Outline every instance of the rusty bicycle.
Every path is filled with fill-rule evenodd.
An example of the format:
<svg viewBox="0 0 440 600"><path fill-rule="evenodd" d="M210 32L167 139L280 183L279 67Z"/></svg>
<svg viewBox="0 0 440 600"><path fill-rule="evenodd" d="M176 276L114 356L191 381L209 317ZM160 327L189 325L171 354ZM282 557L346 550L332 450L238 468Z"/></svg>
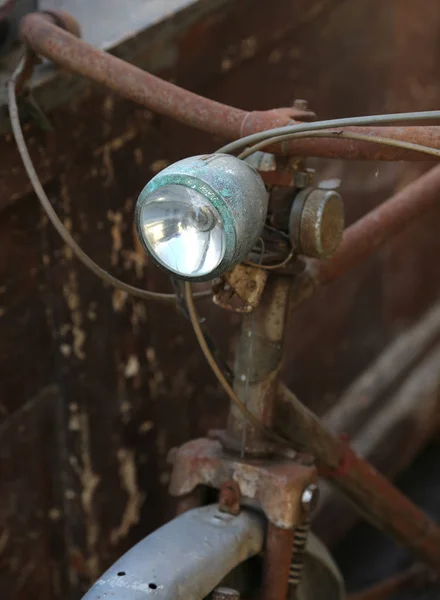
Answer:
<svg viewBox="0 0 440 600"><path fill-rule="evenodd" d="M151 596L159 599L252 598L283 600L292 596L307 600L344 598L343 582L330 554L309 529L319 494L317 480L324 477L350 500L363 517L413 553L414 557L435 573L440 572L440 528L354 450L346 439L334 435L279 379L286 322L289 312L312 296L317 288L334 281L362 262L416 216L437 204L440 185L440 166L433 169L344 230L344 205L336 184L318 181L315 172L306 166L307 157L350 158L369 160L417 160L420 156L440 158L440 149L433 146L430 127L422 122L439 119L440 111L404 113L319 121L303 100L288 108L247 112L195 95L86 44L80 39L78 23L64 13L46 12L27 15L20 26L27 53L9 83L9 109L15 139L34 190L53 225L78 258L101 279L130 294L148 300L177 303L190 320L203 353L231 402L226 430L210 432L206 438L189 441L172 453L171 494L177 498L177 517L146 538L117 561L86 594L87 600L109 597L136 600ZM140 193L134 218L140 242L156 263L172 277L175 294L160 294L125 284L102 269L85 254L57 216L40 183L27 150L18 114L16 96L23 88L39 55L108 87L127 98L200 129L233 140L214 153L182 159L159 172ZM196 309L196 299L210 296L218 307L243 315L233 370L221 359Z"/></svg>

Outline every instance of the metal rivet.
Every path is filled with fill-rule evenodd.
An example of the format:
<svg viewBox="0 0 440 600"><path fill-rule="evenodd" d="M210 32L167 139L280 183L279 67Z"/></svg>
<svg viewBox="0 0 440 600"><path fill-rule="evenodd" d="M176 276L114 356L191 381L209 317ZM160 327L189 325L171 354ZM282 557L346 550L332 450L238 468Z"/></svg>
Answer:
<svg viewBox="0 0 440 600"><path fill-rule="evenodd" d="M312 512L316 507L318 503L319 497L319 487L315 484L311 484L306 487L301 497L301 501L303 508L310 512Z"/></svg>

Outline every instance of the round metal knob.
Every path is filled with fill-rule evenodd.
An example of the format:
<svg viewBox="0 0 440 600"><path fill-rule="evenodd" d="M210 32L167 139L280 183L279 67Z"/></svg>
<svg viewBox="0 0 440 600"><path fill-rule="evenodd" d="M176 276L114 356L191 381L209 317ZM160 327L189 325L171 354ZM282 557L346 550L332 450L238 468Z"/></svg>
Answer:
<svg viewBox="0 0 440 600"><path fill-rule="evenodd" d="M292 241L301 253L307 256L317 258L327 258L335 252L341 243L344 226L344 210L342 198L336 191L317 188L308 188L299 193L294 202L292 209L289 227Z"/></svg>

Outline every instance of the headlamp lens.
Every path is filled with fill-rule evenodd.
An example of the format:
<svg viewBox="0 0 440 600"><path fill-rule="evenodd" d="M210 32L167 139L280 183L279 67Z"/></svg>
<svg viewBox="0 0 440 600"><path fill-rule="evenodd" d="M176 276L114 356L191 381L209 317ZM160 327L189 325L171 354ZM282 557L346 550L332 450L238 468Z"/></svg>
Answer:
<svg viewBox="0 0 440 600"><path fill-rule="evenodd" d="M224 257L226 238L222 221L216 209L200 192L182 185L173 184L160 187L150 194L142 206L140 212L140 230L146 243L156 260L166 268L183 277L194 277L206 275L215 270Z"/></svg>

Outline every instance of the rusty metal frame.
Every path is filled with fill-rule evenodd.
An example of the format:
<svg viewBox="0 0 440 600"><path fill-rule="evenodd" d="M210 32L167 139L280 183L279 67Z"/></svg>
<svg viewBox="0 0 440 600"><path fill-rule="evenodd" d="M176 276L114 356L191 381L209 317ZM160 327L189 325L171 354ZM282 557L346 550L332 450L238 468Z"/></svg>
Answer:
<svg viewBox="0 0 440 600"><path fill-rule="evenodd" d="M187 495L194 491L198 486L203 485L220 489L224 482L233 481L237 483L241 496L252 505L257 504L263 511L269 521L276 527L283 529L293 529L295 525L301 521L301 498L306 487L316 481L317 471L311 460L300 456L290 459L281 457L273 460L249 459L243 460L223 452L222 444L217 440L201 438L189 442L180 447L175 455L171 480L169 489L171 494L178 497Z"/></svg>
<svg viewBox="0 0 440 600"><path fill-rule="evenodd" d="M265 600L284 600L287 596L295 533L305 519L304 493L310 489L310 501L315 505L317 489L314 485L318 473L312 457L298 454L291 457L275 456L260 458L239 457L227 451L218 440L201 438L189 442L180 447L174 454L172 475L169 489L171 494L181 499L191 498L193 494L196 503L202 485L219 489L219 509L234 515L239 514L241 504L264 513L268 522L265 543L262 588L261 598Z"/></svg>

